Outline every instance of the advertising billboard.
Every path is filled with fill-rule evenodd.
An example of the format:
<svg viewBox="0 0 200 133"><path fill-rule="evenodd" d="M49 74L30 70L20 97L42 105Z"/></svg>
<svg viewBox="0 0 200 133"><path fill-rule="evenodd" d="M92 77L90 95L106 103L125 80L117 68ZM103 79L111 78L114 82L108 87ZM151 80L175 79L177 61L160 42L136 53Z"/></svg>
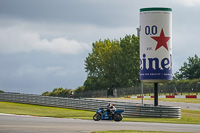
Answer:
<svg viewBox="0 0 200 133"><path fill-rule="evenodd" d="M155 7L157 8L141 8L140 11L140 80L143 82L161 83L170 81L172 78L172 9L170 8L159 8Z"/></svg>

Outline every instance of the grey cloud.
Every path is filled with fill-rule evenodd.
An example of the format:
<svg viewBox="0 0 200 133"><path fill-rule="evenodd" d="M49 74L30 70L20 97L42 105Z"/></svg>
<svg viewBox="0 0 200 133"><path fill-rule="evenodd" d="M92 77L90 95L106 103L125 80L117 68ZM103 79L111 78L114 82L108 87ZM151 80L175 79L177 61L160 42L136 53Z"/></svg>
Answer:
<svg viewBox="0 0 200 133"><path fill-rule="evenodd" d="M134 12L139 12L139 7L135 9L136 2L131 0L125 1L118 1L112 0L108 1L104 1L96 0L98 1L88 0L81 1L81 0L76 1L72 0L58 0L60 1L54 0L36 0L32 1L22 0L16 1L12 0L0 1L0 15L5 16L19 18L32 21L41 21L51 23L55 23L59 22L64 23L74 23L78 24L82 23L88 24L92 24L100 26L107 26L111 27L120 26L125 24L128 25L132 25L136 17Z"/></svg>
<svg viewBox="0 0 200 133"><path fill-rule="evenodd" d="M82 85L86 78L86 74L84 68L84 61L87 55L86 53L78 56L72 55L54 55L46 53L38 53L40 52L34 53L35 52L27 54L22 53L14 54L0 54L1 65L0 68L0 80L1 82L0 87L5 91L19 92L28 93L40 94L45 91L51 91L57 87L70 88L74 89Z"/></svg>
<svg viewBox="0 0 200 133"><path fill-rule="evenodd" d="M51 24L49 23L60 25L60 24L65 25L73 24L76 25L92 25L102 27L110 27L108 28L117 27L122 27L127 26L127 27L131 26L138 27L139 23L139 9L146 7L172 7L174 15L178 14L179 20L183 22L186 21L193 20L194 23L196 18L191 18L191 16L198 16L199 9L198 6L189 8L183 4L179 4L184 2L179 1L175 2L172 0L171 1L143 0L138 1L134 0L83 0L39 0L29 1L25 0L0 0L0 16L3 17L22 19L22 20L44 24ZM191 19L185 19L187 15Z"/></svg>

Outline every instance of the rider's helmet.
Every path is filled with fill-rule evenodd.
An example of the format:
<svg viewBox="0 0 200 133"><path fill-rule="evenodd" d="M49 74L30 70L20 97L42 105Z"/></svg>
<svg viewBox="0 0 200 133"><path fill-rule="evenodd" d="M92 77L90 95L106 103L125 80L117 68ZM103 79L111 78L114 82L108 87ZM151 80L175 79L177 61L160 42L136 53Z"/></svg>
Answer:
<svg viewBox="0 0 200 133"><path fill-rule="evenodd" d="M115 105L112 103L108 103L107 107L113 107Z"/></svg>

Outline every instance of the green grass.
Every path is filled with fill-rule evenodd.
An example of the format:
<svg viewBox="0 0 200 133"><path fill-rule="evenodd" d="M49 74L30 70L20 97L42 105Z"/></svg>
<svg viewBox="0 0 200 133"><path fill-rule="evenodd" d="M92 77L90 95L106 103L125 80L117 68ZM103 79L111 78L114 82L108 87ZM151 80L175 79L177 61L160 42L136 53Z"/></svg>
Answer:
<svg viewBox="0 0 200 133"><path fill-rule="evenodd" d="M0 113L14 114L25 115L42 116L49 117L66 118L83 119L87 119L92 120L95 113L96 112L88 111L78 110L62 108L52 107L50 107L35 105L24 104L7 102L0 102ZM181 119L167 118L130 118L124 117L123 121L138 122L145 122L164 123L173 123L192 124L200 124L200 111L188 110L181 109L182 113L180 114L182 115Z"/></svg>
<svg viewBox="0 0 200 133"><path fill-rule="evenodd" d="M35 105L25 104L16 103L6 102L0 102L0 113L14 114L23 115L41 116L50 117L67 118L84 119L92 119L95 112L89 111L78 110L72 109L61 108L55 107L51 107Z"/></svg>
<svg viewBox="0 0 200 133"><path fill-rule="evenodd" d="M91 133L187 133L185 132L171 132L157 131L144 131L130 130L115 130L111 131L96 131Z"/></svg>
<svg viewBox="0 0 200 133"><path fill-rule="evenodd" d="M185 99L181 98L159 98L158 101L162 101L175 102L191 103L196 103L200 104L200 99L192 98L183 98ZM144 98L144 100L154 100L154 98ZM141 100L141 98L137 98L137 100Z"/></svg>
<svg viewBox="0 0 200 133"><path fill-rule="evenodd" d="M162 101L175 102L192 103L195 103L200 104L200 99L192 98L159 98L158 101ZM117 98L115 99L119 99L134 100L141 100L141 98ZM146 100L152 100L153 102L154 98L144 98L144 102Z"/></svg>

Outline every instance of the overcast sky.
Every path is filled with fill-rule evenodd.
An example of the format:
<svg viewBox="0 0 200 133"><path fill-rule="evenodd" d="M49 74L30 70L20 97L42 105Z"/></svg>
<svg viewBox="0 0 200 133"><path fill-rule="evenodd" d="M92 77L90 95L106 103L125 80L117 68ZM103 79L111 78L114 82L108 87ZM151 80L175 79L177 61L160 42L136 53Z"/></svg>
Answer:
<svg viewBox="0 0 200 133"><path fill-rule="evenodd" d="M46 91L52 91L54 88L59 87L75 89L79 86L82 86L85 80L87 75L84 68L84 61L85 59L91 51L92 42L98 41L100 39L117 39L122 38L127 34L136 34L136 28L139 27L139 9L146 7L167 7L172 8L173 20L173 39L172 43L173 49L173 72L176 72L183 64L189 56L192 57L196 54L200 57L200 46L199 42L200 28L200 0L0 0L0 89L9 92L16 92L34 94L40 94Z"/></svg>

